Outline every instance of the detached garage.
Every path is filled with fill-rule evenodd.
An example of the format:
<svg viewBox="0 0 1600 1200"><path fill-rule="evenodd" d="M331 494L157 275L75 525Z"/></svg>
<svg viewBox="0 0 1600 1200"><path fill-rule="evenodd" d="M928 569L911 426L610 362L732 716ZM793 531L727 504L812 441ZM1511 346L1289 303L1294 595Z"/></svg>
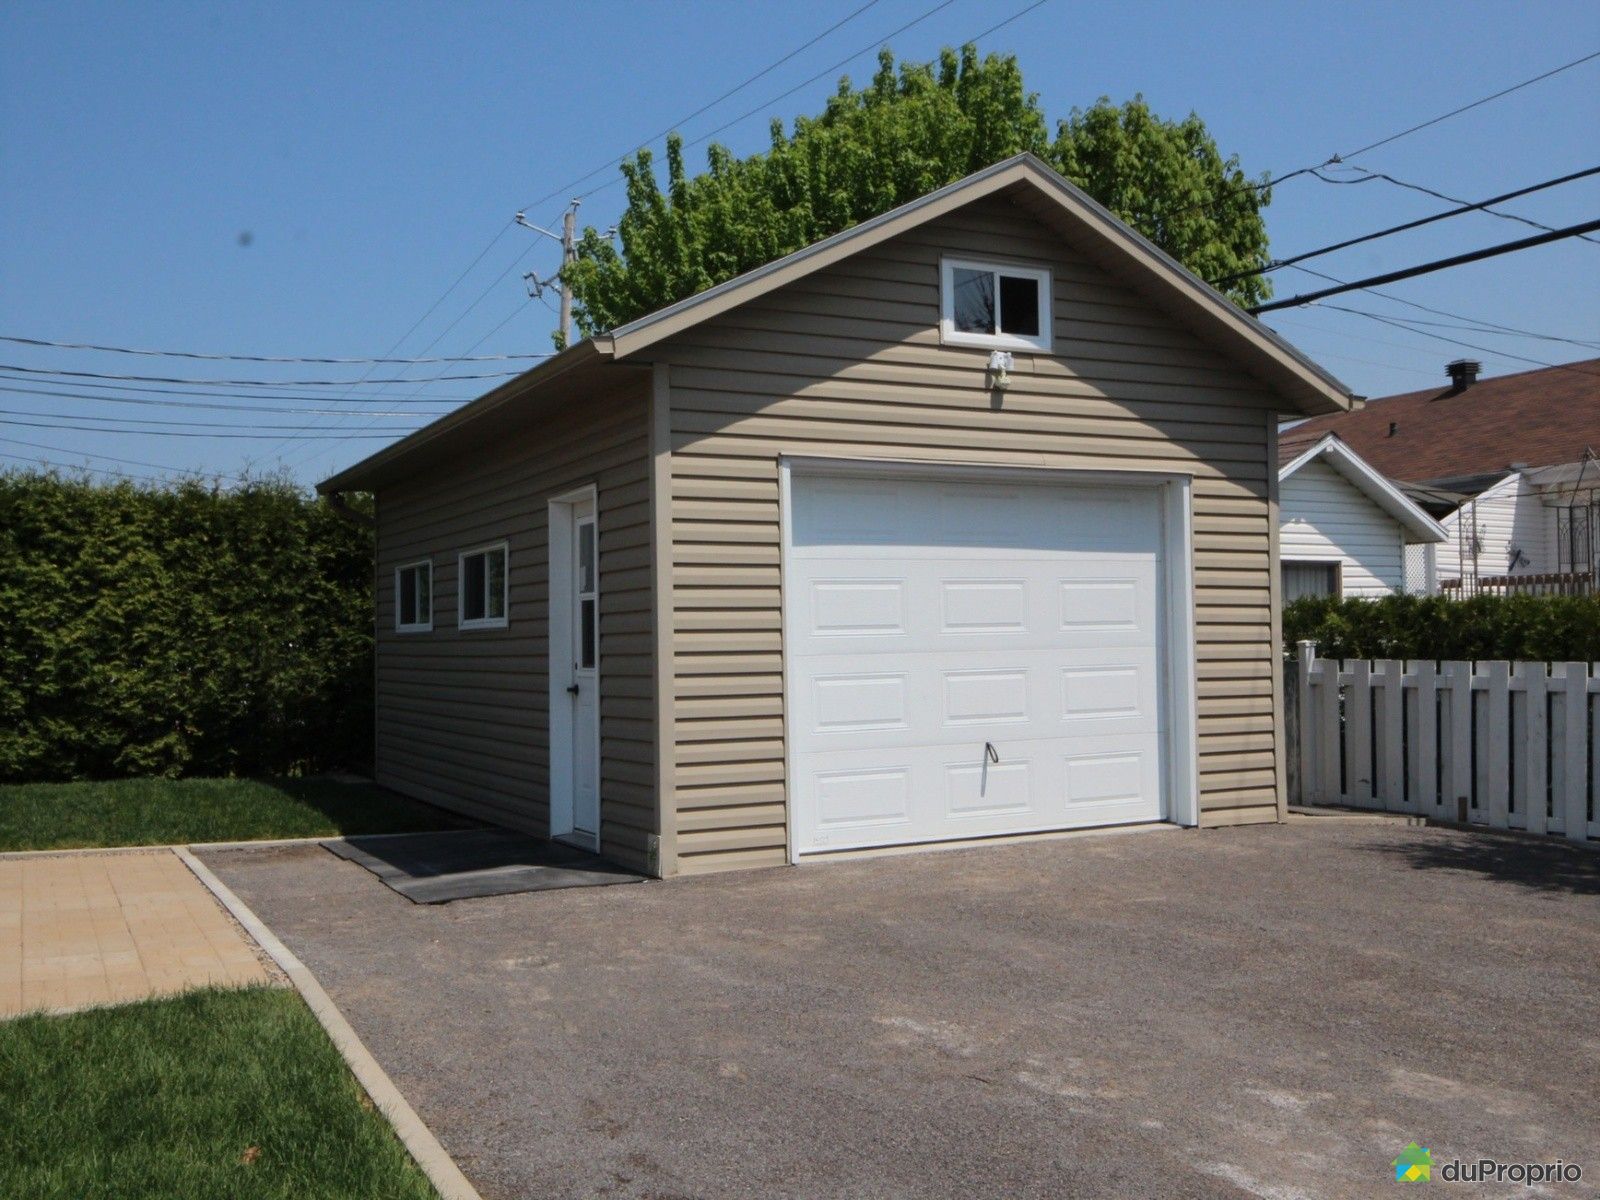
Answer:
<svg viewBox="0 0 1600 1200"><path fill-rule="evenodd" d="M378 780L408 795L563 840L662 875L787 863L865 850L1162 821L1188 825L1278 820L1284 807L1278 697L1277 425L1280 414L1338 412L1351 402L1335 381L1036 160L1022 155L733 281L576 346L320 485L324 494L371 490L377 497Z"/></svg>

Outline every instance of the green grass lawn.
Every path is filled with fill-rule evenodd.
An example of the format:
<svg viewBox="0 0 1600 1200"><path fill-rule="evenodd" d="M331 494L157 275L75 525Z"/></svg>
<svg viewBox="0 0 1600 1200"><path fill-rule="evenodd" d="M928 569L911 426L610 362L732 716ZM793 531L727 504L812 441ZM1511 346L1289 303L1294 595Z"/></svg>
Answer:
<svg viewBox="0 0 1600 1200"><path fill-rule="evenodd" d="M28 1016L0 1024L0 1195L38 1200L97 1198L168 1200L189 1197L423 1200L437 1195L350 1073L309 1010L293 990L255 988L232 991L216 990L65 1016Z"/></svg>
<svg viewBox="0 0 1600 1200"><path fill-rule="evenodd" d="M369 783L315 779L148 779L40 784L0 785L0 851L269 839L416 831L458 827L469 822Z"/></svg>

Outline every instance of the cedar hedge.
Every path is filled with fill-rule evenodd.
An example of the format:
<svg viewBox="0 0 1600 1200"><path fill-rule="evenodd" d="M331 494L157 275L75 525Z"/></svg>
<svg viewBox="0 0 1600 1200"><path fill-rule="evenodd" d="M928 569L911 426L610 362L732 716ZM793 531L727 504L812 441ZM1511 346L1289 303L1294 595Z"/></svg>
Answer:
<svg viewBox="0 0 1600 1200"><path fill-rule="evenodd" d="M105 484L52 472L0 472L0 781L38 781L158 775L294 774L369 763L372 743L372 536L286 481L262 478L229 490L193 481L155 485L123 481Z"/></svg>
<svg viewBox="0 0 1600 1200"><path fill-rule="evenodd" d="M1284 607L1283 632L1286 650L1292 653L1297 640L1317 640L1319 656L1331 658L1545 661L1600 661L1600 596L1474 596L1463 600L1433 596L1393 595L1374 599L1303 598Z"/></svg>

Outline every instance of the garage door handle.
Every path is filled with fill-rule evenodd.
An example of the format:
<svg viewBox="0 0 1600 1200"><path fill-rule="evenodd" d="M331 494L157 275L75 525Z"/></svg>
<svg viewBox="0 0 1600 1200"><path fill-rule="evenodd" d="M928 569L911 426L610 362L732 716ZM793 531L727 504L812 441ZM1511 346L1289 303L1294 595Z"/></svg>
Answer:
<svg viewBox="0 0 1600 1200"><path fill-rule="evenodd" d="M992 743L986 741L985 746L986 755L991 762L998 764L1000 761L998 754Z"/></svg>

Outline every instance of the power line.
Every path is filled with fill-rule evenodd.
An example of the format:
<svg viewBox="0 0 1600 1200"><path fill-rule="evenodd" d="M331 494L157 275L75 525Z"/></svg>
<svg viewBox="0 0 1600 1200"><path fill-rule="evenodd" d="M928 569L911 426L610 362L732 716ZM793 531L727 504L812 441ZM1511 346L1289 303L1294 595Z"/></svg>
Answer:
<svg viewBox="0 0 1600 1200"><path fill-rule="evenodd" d="M132 348L90 343L58 341L13 335L0 335L0 341L37 347L197 360L297 364L360 365L398 364L408 365L540 359L550 357L549 353L488 355L469 357L396 358L352 358L285 356L266 356Z"/></svg>
<svg viewBox="0 0 1600 1200"><path fill-rule="evenodd" d="M201 474L197 468L178 468L162 464L157 464L86 451L78 451L7 437L3 440L11 445L41 450L51 453L71 456L76 454L122 465L141 467L174 474ZM249 482L246 476L217 473L221 477L245 482Z"/></svg>
<svg viewBox="0 0 1600 1200"><path fill-rule="evenodd" d="M1520 337L1573 345L1585 348L1600 350L1600 342L1591 341L1510 328L1499 328L1478 324L1454 322L1432 321L1419 318L1408 318L1393 316L1394 320L1401 321L1408 325L1439 328L1504 337Z"/></svg>
<svg viewBox="0 0 1600 1200"><path fill-rule="evenodd" d="M1580 179L1600 174L1600 165L1585 170L1518 189L1478 202L1453 201L1461 207L1431 215L1281 259L1275 259L1263 267L1236 273L1211 281L1212 285L1219 287L1246 278L1263 274L1344 249L1475 211L1485 210L1489 205L1543 190ZM1313 172L1316 178L1332 183L1358 183L1388 177L1370 173L1367 180L1354 181L1328 180L1318 172ZM1549 226L1539 225L1541 229L1550 230ZM1429 193L1443 198L1440 193ZM1493 214L1503 216L1511 214Z"/></svg>
<svg viewBox="0 0 1600 1200"><path fill-rule="evenodd" d="M740 84L724 93L674 124L678 124L691 120L709 110L790 60L817 43L858 16L875 6L878 0L869 0L869 2L861 6L808 41L774 62L767 67L744 80ZM485 289L451 325L441 332L430 345L436 344L446 334L464 319L482 300L489 293L508 275L522 264L532 252L533 246L514 259L510 266ZM618 159L610 160L605 164L571 182L553 190L535 201L528 204L525 208L534 208L584 182L615 164L625 159L627 154ZM945 0L939 7L945 7L954 0ZM286 446L292 444L295 439L290 439L283 444ZM910 28L909 24L901 28ZM480 253L479 260L484 256ZM475 265L478 260L473 260ZM515 224L514 218L511 224ZM438 301L433 307L437 307ZM434 309L430 308L430 314ZM487 253L487 249L482 253Z"/></svg>
<svg viewBox="0 0 1600 1200"><path fill-rule="evenodd" d="M1246 311L1256 316L1279 309L1307 304L1336 294L1409 278L1537 246L1600 229L1600 219L1514 241L1387 273L1362 280L1252 307Z"/></svg>
<svg viewBox="0 0 1600 1200"><path fill-rule="evenodd" d="M254 401L263 399L312 401L320 403L368 403L372 398L332 396L326 394L261 391L254 390L245 392L191 388L148 386L131 383L109 383L80 380L74 381L36 378L30 375L16 376L6 374L4 368L0 368L0 381L23 383L47 383L99 391L189 397L230 398ZM467 402L476 397L470 395L437 393L415 403ZM391 403L408 403L398 398L385 398Z"/></svg>
<svg viewBox="0 0 1600 1200"><path fill-rule="evenodd" d="M252 412L305 415L336 415L340 410L225 403L213 401L185 401L176 399L114 395L100 395L92 393L0 385L0 392L14 394L111 403L235 412ZM371 416L418 418L430 418L446 415L455 409L392 411L369 412Z"/></svg>
<svg viewBox="0 0 1600 1200"><path fill-rule="evenodd" d="M1245 184L1232 189L1235 195L1250 191L1264 191L1299 176L1312 175L1324 168L1335 165L1346 164L1348 160L1411 134L1589 61L1600 56L1600 50L1589 55L1514 85L1355 150L1341 155L1337 153L1317 163L1289 171L1260 183ZM1181 215L1215 208L1218 201L1209 201L1186 208L1173 215ZM1386 176L1381 176L1400 186L1412 186ZM1329 183L1348 182L1315 176ZM1442 196L1439 197L1460 205L1465 202Z"/></svg>
<svg viewBox="0 0 1600 1200"><path fill-rule="evenodd" d="M1591 371L1575 364L1554 363L1544 360L1486 348L1473 343L1420 329L1413 329L1397 319L1363 310L1329 303L1320 307L1359 316L1385 324L1398 329L1469 349L1485 355L1522 362L1546 368L1565 370L1600 379L1600 371Z"/></svg>
<svg viewBox="0 0 1600 1200"><path fill-rule="evenodd" d="M161 476L132 473L121 469L115 470L91 467L84 464L65 464L38 458L33 458L12 454L0 453L0 458L38 468L45 468L53 471L66 472L83 472L129 482L162 482Z"/></svg>
<svg viewBox="0 0 1600 1200"><path fill-rule="evenodd" d="M188 420L168 420L122 416L106 417L89 414L69 414L20 410L0 409L0 417L26 417L30 418L69 417L72 422L120 423L126 425L204 429L225 429L276 430L297 428L293 425L250 424L243 426L236 423L211 422ZM414 432L415 426L379 431L384 433L402 435ZM98 432L92 425L83 428ZM73 424L58 427L75 428Z"/></svg>
<svg viewBox="0 0 1600 1200"><path fill-rule="evenodd" d="M70 424L21 421L8 418L0 422L0 434L9 426L40 428L65 429L80 432L172 437L241 438L272 440L282 436L277 433L191 433L174 430L152 430L125 428L102 428ZM394 437L395 433L348 433L343 437L378 438ZM315 437L326 436L313 434L306 436ZM408 433L413 431L405 430L398 433Z"/></svg>
<svg viewBox="0 0 1600 1200"><path fill-rule="evenodd" d="M830 74L909 29L921 23L951 5L955 0L943 0L940 3L827 68L797 85L685 144L691 146L703 142ZM976 42L1010 24L1045 4L1049 0L1033 0L1033 2L964 41ZM550 193L526 207L534 207L568 190L565 186ZM587 191L586 196L615 185L617 179ZM304 462L306 456L296 461Z"/></svg>
<svg viewBox="0 0 1600 1200"><path fill-rule="evenodd" d="M703 143L720 133L763 111L880 47L889 40L930 18L951 5L955 0L944 0L923 13L791 88L684 144L686 148ZM1049 0L1037 0L1011 16L963 42L974 42L1025 15ZM591 189L590 195L603 188ZM613 180L608 186L612 186L619 181Z"/></svg>
<svg viewBox="0 0 1600 1200"><path fill-rule="evenodd" d="M1470 323L1490 331L1526 337L1540 338L1550 336L1434 307L1372 287L1364 287L1359 290L1368 294L1421 311ZM1348 282L1337 277L1311 268L1297 265L1293 269L1336 284L1342 284ZM1594 344L1578 339L1558 338L1578 345L1589 346Z"/></svg>
<svg viewBox="0 0 1600 1200"><path fill-rule="evenodd" d="M574 180L555 189L525 207L535 208L581 184L625 160L653 142L706 112L783 65L876 5L881 0L870 0L809 40L693 112L669 124L666 128L646 139L631 150L606 162Z"/></svg>
<svg viewBox="0 0 1600 1200"><path fill-rule="evenodd" d="M0 370L36 375L52 375L86 379L238 387L304 387L313 386L354 387L356 383L386 386L393 383L417 383L417 379L364 379L353 382L346 380L299 380L199 379L150 375L104 373L58 369L47 369L0 363ZM507 371L433 376L419 382L427 383L436 381L499 379L510 378L525 373L521 371Z"/></svg>
<svg viewBox="0 0 1600 1200"><path fill-rule="evenodd" d="M448 296L463 282L515 224L515 220L508 220L473 259L469 264L431 304L419 318L384 353L384 357L393 356L399 348L439 307ZM338 399L343 400L348 399L358 385L365 383L373 368L369 366L357 382L349 386ZM280 445L292 444L292 438ZM316 424L315 418L307 428Z"/></svg>
<svg viewBox="0 0 1600 1200"><path fill-rule="evenodd" d="M1364 177L1359 179L1332 179L1316 171L1311 173L1320 181L1329 184L1343 186L1355 186L1376 181L1383 181L1404 189L1412 190L1454 204L1480 209L1488 215L1547 231L1552 230L1552 226L1518 214L1485 207L1490 204L1527 193L1516 192L1476 205L1424 185L1409 182L1383 172L1374 172L1359 166L1349 166L1350 170L1361 172ZM1555 182L1559 183L1593 174L1593 170L1566 177ZM1583 237L1585 241L1596 242L1595 238Z"/></svg>
<svg viewBox="0 0 1600 1200"><path fill-rule="evenodd" d="M423 353L428 353L453 329L483 301L508 276L521 265L537 246L536 244L529 247L516 257L508 267L485 287L471 303L424 348ZM366 380L366 382L380 384L378 392L362 399L365 401L375 400L386 387L396 383L420 383L424 385L449 377L444 375L420 380L401 378L383 381ZM296 436L289 436L270 449L275 453L294 445L300 439ZM305 426L306 431L319 426L319 419L314 419ZM341 418L333 422L333 427L337 427L347 418ZM520 374L522 372L513 372L508 375ZM481 345L483 339L474 345ZM496 329L504 326L504 321ZM488 378L495 376L484 376Z"/></svg>
<svg viewBox="0 0 1600 1200"><path fill-rule="evenodd" d="M526 309L527 305L531 302L531 298L525 298L523 302L498 324L492 328L467 350L469 354L476 349ZM420 395L426 386L426 381L407 396L400 398L399 403L418 403ZM299 457L289 464L291 466L300 465L313 455L307 454ZM370 418L365 425L358 425L356 429L363 429L370 426Z"/></svg>
<svg viewBox="0 0 1600 1200"><path fill-rule="evenodd" d="M1330 162L1345 161L1401 139L1419 131L1439 123L1600 57L1600 51L1596 51L1552 69L1398 132L1387 136L1343 155L1336 155Z"/></svg>

